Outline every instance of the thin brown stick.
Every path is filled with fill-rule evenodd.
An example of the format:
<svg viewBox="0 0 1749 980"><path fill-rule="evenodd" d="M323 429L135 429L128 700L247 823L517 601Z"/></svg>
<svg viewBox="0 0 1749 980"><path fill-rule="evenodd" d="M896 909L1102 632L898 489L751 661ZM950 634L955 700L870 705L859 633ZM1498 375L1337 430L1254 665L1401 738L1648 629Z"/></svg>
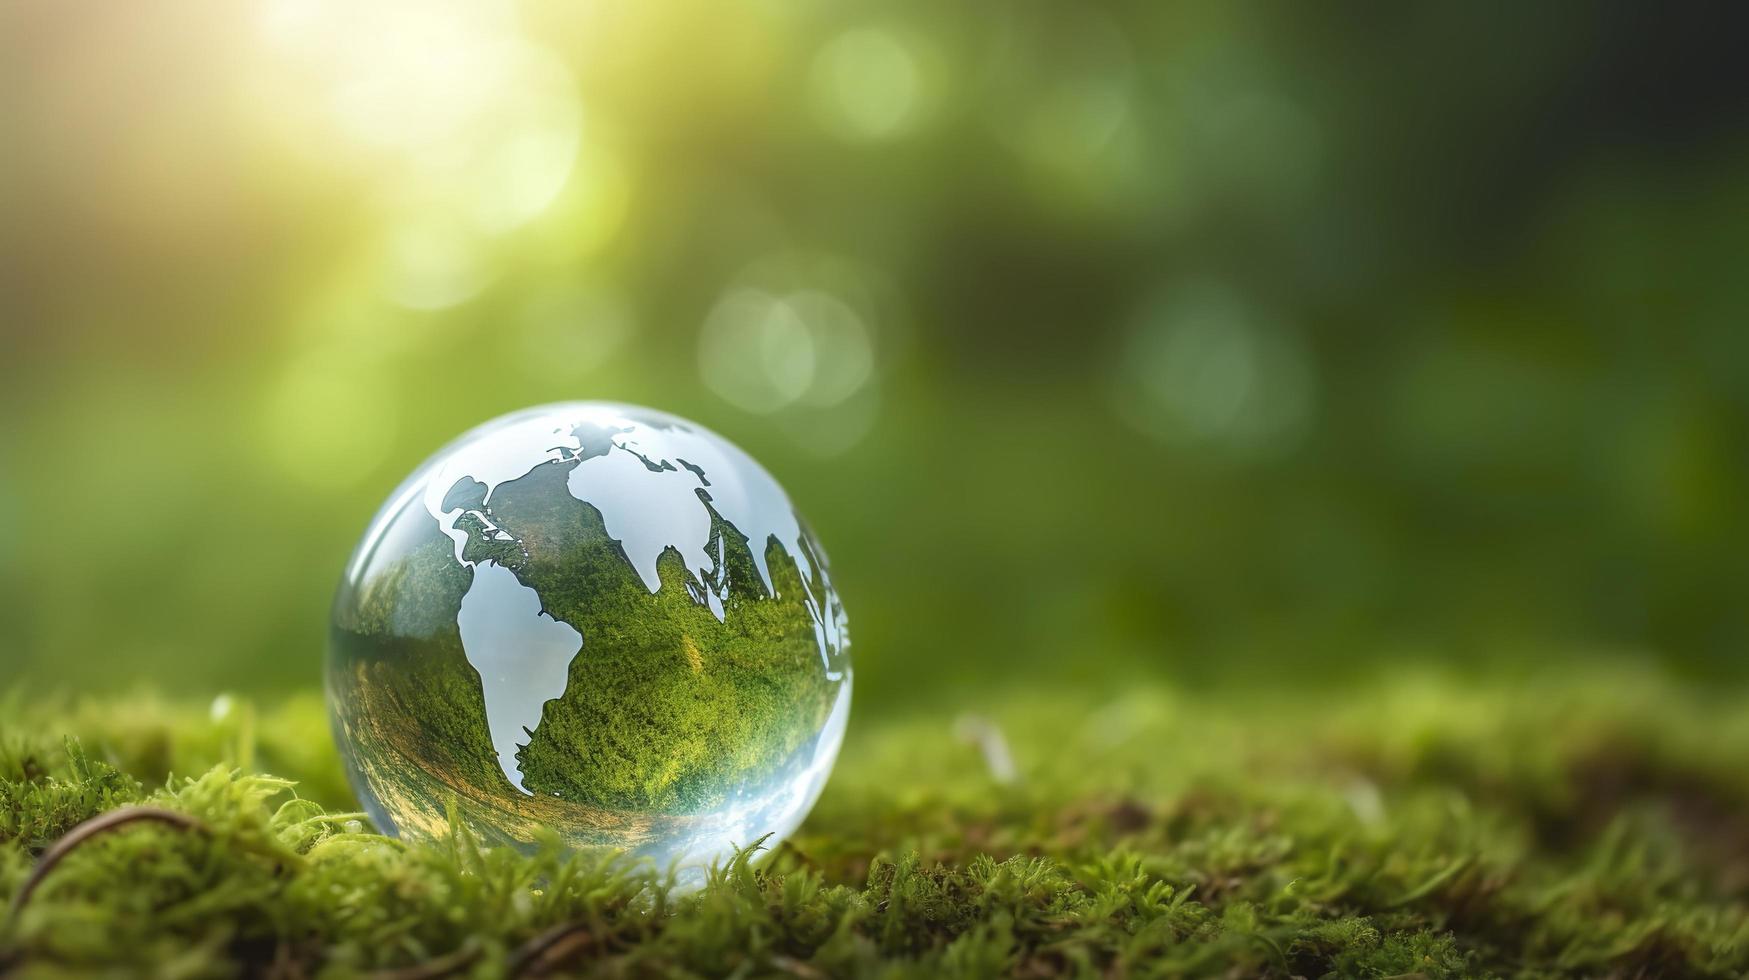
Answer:
<svg viewBox="0 0 1749 980"><path fill-rule="evenodd" d="M381 970L367 974L368 980L434 980L461 972L474 964L481 954L481 949L477 941L471 938L459 948L448 954L406 967Z"/></svg>
<svg viewBox="0 0 1749 980"><path fill-rule="evenodd" d="M527 974L540 975L563 963L586 946L594 943L595 939L590 922L578 921L557 926L540 933L517 948L509 958L508 976L516 977Z"/></svg>
<svg viewBox="0 0 1749 980"><path fill-rule="evenodd" d="M777 955L772 958L772 964L782 970L794 976L808 980L827 980L828 974L818 968L807 963L785 955Z"/></svg>
<svg viewBox="0 0 1749 980"><path fill-rule="evenodd" d="M110 811L82 822L60 838L46 851L12 901L9 915L16 916L45 877L76 848L96 837L134 823L153 822L164 824L181 830L207 832L207 827L194 817L176 811L150 806L129 806Z"/></svg>

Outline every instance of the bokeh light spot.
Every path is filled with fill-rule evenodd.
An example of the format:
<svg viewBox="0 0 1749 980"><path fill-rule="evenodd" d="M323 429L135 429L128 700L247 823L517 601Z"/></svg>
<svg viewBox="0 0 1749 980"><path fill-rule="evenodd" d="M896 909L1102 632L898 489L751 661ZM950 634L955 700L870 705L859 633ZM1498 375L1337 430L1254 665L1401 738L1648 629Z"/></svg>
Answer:
<svg viewBox="0 0 1749 980"><path fill-rule="evenodd" d="M329 0L272 3L264 8L261 26L274 50L323 89L341 133L359 144L406 150L433 150L452 142L492 108L506 68L499 42L515 33L515 14L510 5L499 0L463 0L434 4L395 0L361 5Z"/></svg>
<svg viewBox="0 0 1749 980"><path fill-rule="evenodd" d="M811 383L799 398L805 403L816 406L830 406L844 401L865 385L873 371L873 354L868 330L860 316L845 303L833 295L816 290L804 290L788 296L787 303L796 319L806 330L814 362Z"/></svg>
<svg viewBox="0 0 1749 980"><path fill-rule="evenodd" d="M859 28L842 33L827 43L817 54L811 70L811 92L816 111L830 130L848 140L879 140L902 134L914 117L920 93L920 74L917 60L907 46L891 32L875 28Z"/></svg>
<svg viewBox="0 0 1749 980"><path fill-rule="evenodd" d="M563 269L598 254L619 236L625 226L633 195L633 177L615 140L604 138L601 127L592 120L589 139L580 147L568 181L539 219L519 234L528 255L525 260Z"/></svg>
<svg viewBox="0 0 1749 980"><path fill-rule="evenodd" d="M763 314L757 322L758 335L754 339L765 378L782 405L792 403L808 390L814 380L816 360L813 342L807 326L793 305L784 300L764 297Z"/></svg>
<svg viewBox="0 0 1749 980"><path fill-rule="evenodd" d="M1309 357L1292 333L1227 285L1213 281L1198 281L1167 288L1145 305L1125 338L1113 399L1119 413L1137 429L1172 445L1210 445L1243 456L1272 455L1294 447L1310 421L1315 381Z"/></svg>
<svg viewBox="0 0 1749 980"><path fill-rule="evenodd" d="M1205 136L1210 167L1221 180L1231 184L1261 205L1282 206L1307 195L1316 185L1323 169L1324 137L1320 123L1296 103L1278 95L1251 94L1222 101L1218 110L1210 113Z"/></svg>
<svg viewBox="0 0 1749 980"><path fill-rule="evenodd" d="M1127 202L1159 165L1146 160L1136 104L1137 84L1134 50L1126 34L1108 17L1079 5L1016 5L1016 14L993 35L991 64L983 85L986 118L996 137L1015 154L1042 206L1070 213L1095 213Z"/></svg>
<svg viewBox="0 0 1749 980"><path fill-rule="evenodd" d="M875 369L870 331L861 316L839 297L815 288L779 293L751 287L736 287L727 292L708 316L700 336L699 367L706 384L729 402L753 412L772 412L790 405L823 408L841 404L867 385Z"/></svg>
<svg viewBox="0 0 1749 980"><path fill-rule="evenodd" d="M987 90L992 120L999 134L1018 151L1052 166L1098 154L1107 146L1130 115L1135 61L1127 37L1106 17L1077 8L1063 8L1047 16L1022 17L1008 23L999 38Z"/></svg>
<svg viewBox="0 0 1749 980"><path fill-rule="evenodd" d="M330 2L274 5L261 22L275 71L286 91L270 96L276 104L308 104L319 111L304 139L328 146L327 164L365 177L377 202L403 214L452 211L492 235L516 228L548 208L569 178L582 140L583 110L575 77L556 53L523 37L513 6L492 0L419 4L391 0L362 6Z"/></svg>
<svg viewBox="0 0 1749 980"><path fill-rule="evenodd" d="M392 301L413 309L434 310L456 305L476 295L490 279L478 235L458 222L433 215L423 219L407 223L391 232L386 243L384 291Z"/></svg>
<svg viewBox="0 0 1749 980"><path fill-rule="evenodd" d="M730 403L752 412L769 413L795 401L814 379L814 352L807 329L791 307L779 297L756 289L736 288L727 293L711 311L704 325L699 342L699 365L702 378L711 389Z"/></svg>
<svg viewBox="0 0 1749 980"><path fill-rule="evenodd" d="M505 46L506 78L496 107L470 139L478 157L464 178L475 191L475 215L485 230L502 231L517 227L543 212L559 194L573 170L582 136L583 110L575 91L575 82L565 65L548 50L530 44L510 44Z"/></svg>

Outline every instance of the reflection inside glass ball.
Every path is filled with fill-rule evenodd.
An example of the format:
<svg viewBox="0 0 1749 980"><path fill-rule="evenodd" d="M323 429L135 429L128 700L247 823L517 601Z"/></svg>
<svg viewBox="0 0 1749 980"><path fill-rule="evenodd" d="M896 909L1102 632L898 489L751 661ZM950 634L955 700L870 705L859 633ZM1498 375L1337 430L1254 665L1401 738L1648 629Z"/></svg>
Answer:
<svg viewBox="0 0 1749 980"><path fill-rule="evenodd" d="M347 568L334 605L328 670L329 705L336 737L361 803L386 833L433 838L450 832L450 812L485 841L527 847L551 832L569 847L617 847L692 871L770 833L769 846L795 829L823 787L842 738L852 688L845 617L820 547L771 475L728 441L688 421L647 409L602 402L540 407L495 420L465 435L421 466L375 517Z"/></svg>

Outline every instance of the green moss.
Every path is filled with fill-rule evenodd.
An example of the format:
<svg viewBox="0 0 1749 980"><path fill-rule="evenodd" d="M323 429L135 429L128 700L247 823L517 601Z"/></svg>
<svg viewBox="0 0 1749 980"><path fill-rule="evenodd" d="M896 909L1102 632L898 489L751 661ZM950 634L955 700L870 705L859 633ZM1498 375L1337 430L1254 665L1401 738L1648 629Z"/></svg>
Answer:
<svg viewBox="0 0 1749 980"><path fill-rule="evenodd" d="M0 840L15 842L23 851L38 852L85 820L140 797L142 788L136 779L101 761L92 759L79 742L68 739L61 752L52 754L14 735L0 745Z"/></svg>
<svg viewBox="0 0 1749 980"><path fill-rule="evenodd" d="M1003 700L984 720L1009 736L1020 777L998 783L975 745L956 739L952 717L888 719L854 729L840 771L803 831L758 866L744 853L693 896L664 896L656 870L622 867L601 855L485 848L463 828L429 844L402 844L371 834L339 797L318 700L303 698L259 716L241 704L220 712L148 702L12 710L0 722L0 899L10 899L47 845L82 817L142 801L195 815L202 832L136 825L75 848L0 933L0 961L31 975L107 967L198 975L334 975L421 964L488 977L545 967L607 975L1104 975L1316 977L1735 977L1749 970L1749 837L1740 818L1749 792L1749 700L1623 675L1589 682L1492 687L1391 682L1311 705L1292 697L1183 698L1168 690L1135 690L1109 701ZM295 786L235 767L265 764L304 779L327 803L298 798ZM163 768L202 776L164 780Z"/></svg>

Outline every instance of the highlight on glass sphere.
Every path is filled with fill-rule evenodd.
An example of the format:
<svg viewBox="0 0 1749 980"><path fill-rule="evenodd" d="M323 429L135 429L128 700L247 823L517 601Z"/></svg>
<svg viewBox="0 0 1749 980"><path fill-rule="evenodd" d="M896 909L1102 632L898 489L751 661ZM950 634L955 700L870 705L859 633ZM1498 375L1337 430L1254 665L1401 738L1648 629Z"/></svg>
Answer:
<svg viewBox="0 0 1749 980"><path fill-rule="evenodd" d="M386 833L431 839L450 833L450 812L486 842L528 847L552 832L568 847L619 847L688 874L770 833L769 846L795 830L823 788L842 739L852 687L844 609L830 581L825 554L776 481L747 454L708 429L671 415L630 405L583 402L533 408L494 420L462 436L418 468L375 516L347 567L334 604L327 675L330 718L349 776L364 808Z"/></svg>

